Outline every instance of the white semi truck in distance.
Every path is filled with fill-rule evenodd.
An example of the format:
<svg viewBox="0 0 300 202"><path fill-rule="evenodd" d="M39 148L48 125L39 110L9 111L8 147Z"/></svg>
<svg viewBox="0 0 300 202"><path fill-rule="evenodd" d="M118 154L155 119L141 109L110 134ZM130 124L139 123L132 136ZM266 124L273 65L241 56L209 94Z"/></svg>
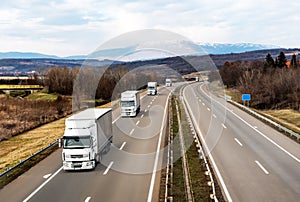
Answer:
<svg viewBox="0 0 300 202"><path fill-rule="evenodd" d="M62 139L62 143L63 147L62 151L63 169L66 170L73 170L94 169L97 163L101 162L102 155L108 152L110 148L112 141L113 136L112 131L112 112L111 108L105 108L99 109L93 108L89 108L70 117L66 119L65 124L65 131Z"/></svg>
<svg viewBox="0 0 300 202"><path fill-rule="evenodd" d="M148 82L147 89L147 95L156 95L157 93L157 82Z"/></svg>
<svg viewBox="0 0 300 202"><path fill-rule="evenodd" d="M121 107L121 116L124 117L133 117L137 115L139 113L140 109L140 96L138 91L126 91L122 93L121 94L121 103L120 101Z"/></svg>
<svg viewBox="0 0 300 202"><path fill-rule="evenodd" d="M172 80L170 79L166 79L165 84L166 87L171 87L172 85Z"/></svg>

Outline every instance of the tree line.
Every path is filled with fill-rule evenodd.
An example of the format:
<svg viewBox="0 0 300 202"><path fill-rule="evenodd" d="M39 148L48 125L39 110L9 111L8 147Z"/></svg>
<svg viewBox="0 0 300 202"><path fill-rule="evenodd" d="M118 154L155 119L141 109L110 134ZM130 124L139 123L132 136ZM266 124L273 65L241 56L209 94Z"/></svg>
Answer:
<svg viewBox="0 0 300 202"><path fill-rule="evenodd" d="M50 94L51 93L58 93L62 95L73 95L72 101L74 110L86 107L87 102L92 102L97 101L101 104L119 98L121 93L126 90L138 90L146 87L148 81L154 80L155 81L159 79L156 73L146 74L139 70L130 70L125 66L119 65L118 67L108 68L99 68L91 67L77 68L57 67L49 69L45 75L44 83ZM85 105L82 101L86 101Z"/></svg>
<svg viewBox="0 0 300 202"><path fill-rule="evenodd" d="M300 72L299 63L295 54L292 56L291 61L287 61L285 54L282 51L274 60L270 54L266 56L265 60L249 62L245 61L225 62L219 72L224 84L229 88L234 88L243 94L247 93L251 94L250 106L261 109L274 109L291 108L300 111Z"/></svg>

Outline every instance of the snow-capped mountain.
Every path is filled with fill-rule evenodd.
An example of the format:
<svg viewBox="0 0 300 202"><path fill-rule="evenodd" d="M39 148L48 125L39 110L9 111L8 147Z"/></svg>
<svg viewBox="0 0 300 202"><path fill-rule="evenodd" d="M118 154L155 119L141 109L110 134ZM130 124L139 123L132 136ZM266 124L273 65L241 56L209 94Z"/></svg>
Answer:
<svg viewBox="0 0 300 202"><path fill-rule="evenodd" d="M190 46L194 50L199 52L203 52L203 51L207 54L220 54L235 53L239 53L257 50L269 49L280 48L280 47L272 45L267 45L248 43L227 44L217 43L194 43L183 41L178 46L179 48L182 44ZM0 52L0 59L25 59L32 58L36 59L40 58L63 59L85 59L89 57L97 56L97 57L101 56L102 58L111 59L112 57L121 53L127 52L127 53L136 51L136 49L140 49L140 46L131 46L129 47L113 49L108 49L94 52L88 56L88 55L61 57L53 55L42 54L38 53L24 52Z"/></svg>
<svg viewBox="0 0 300 202"><path fill-rule="evenodd" d="M214 43L199 43L196 45L198 45L204 49L208 54L222 54L235 53L239 53L257 50L270 49L281 48L278 46L271 45L267 45L248 43L240 43L232 44Z"/></svg>

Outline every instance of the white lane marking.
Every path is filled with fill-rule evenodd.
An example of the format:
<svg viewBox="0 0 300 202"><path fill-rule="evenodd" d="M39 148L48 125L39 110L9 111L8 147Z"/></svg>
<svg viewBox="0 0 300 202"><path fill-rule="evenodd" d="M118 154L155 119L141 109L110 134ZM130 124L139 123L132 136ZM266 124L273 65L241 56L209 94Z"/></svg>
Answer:
<svg viewBox="0 0 300 202"><path fill-rule="evenodd" d="M112 160L104 172L103 175L106 175L112 166L114 162Z"/></svg>
<svg viewBox="0 0 300 202"><path fill-rule="evenodd" d="M135 129L133 129L130 131L130 135L132 135Z"/></svg>
<svg viewBox="0 0 300 202"><path fill-rule="evenodd" d="M153 102L152 101L148 104L151 105L152 105Z"/></svg>
<svg viewBox="0 0 300 202"><path fill-rule="evenodd" d="M256 160L255 162L264 172L264 173L268 175L269 173L260 163L260 162Z"/></svg>
<svg viewBox="0 0 300 202"><path fill-rule="evenodd" d="M139 119L136 123L137 126L140 122Z"/></svg>
<svg viewBox="0 0 300 202"><path fill-rule="evenodd" d="M224 129L228 128L223 124L222 125L222 126Z"/></svg>
<svg viewBox="0 0 300 202"><path fill-rule="evenodd" d="M233 139L242 147L244 145L236 138Z"/></svg>
<svg viewBox="0 0 300 202"><path fill-rule="evenodd" d="M86 198L84 202L89 202L91 198L90 196Z"/></svg>
<svg viewBox="0 0 300 202"><path fill-rule="evenodd" d="M160 147L162 139L163 129L164 129L164 125L166 118L168 102L170 95L174 90L172 90L168 95L164 110L164 114L160 131L159 138L157 146L156 154L155 159L152 175L151 179L150 186L148 194L147 202L151 202L152 200L153 193L155 180L156 176L157 169L159 156L160 152Z"/></svg>
<svg viewBox="0 0 300 202"><path fill-rule="evenodd" d="M61 167L51 176L43 183L36 189L25 199L24 198L23 202L27 202L29 200L41 189L53 178L64 168L62 167Z"/></svg>
<svg viewBox="0 0 300 202"><path fill-rule="evenodd" d="M202 103L203 106L205 106L205 103Z"/></svg>
<svg viewBox="0 0 300 202"><path fill-rule="evenodd" d="M147 110L147 108L145 111L146 114Z"/></svg>
<svg viewBox="0 0 300 202"><path fill-rule="evenodd" d="M146 106L149 108L150 108L150 105Z"/></svg>
<svg viewBox="0 0 300 202"><path fill-rule="evenodd" d="M141 117L142 119L144 116L144 114L142 114Z"/></svg>
<svg viewBox="0 0 300 202"><path fill-rule="evenodd" d="M210 111L210 108L207 108L208 111Z"/></svg>
<svg viewBox="0 0 300 202"><path fill-rule="evenodd" d="M120 150L122 150L126 144L126 142L123 142L123 143L119 149Z"/></svg>
<svg viewBox="0 0 300 202"><path fill-rule="evenodd" d="M117 117L112 123L113 124L118 120L120 119L121 115Z"/></svg>
<svg viewBox="0 0 300 202"><path fill-rule="evenodd" d="M200 100L199 98L199 102L202 102L201 98Z"/></svg>
<svg viewBox="0 0 300 202"><path fill-rule="evenodd" d="M270 138L268 137L257 129L255 128L250 124L243 119L235 113L232 110L231 113L247 125L258 133L266 139L277 147L293 159L299 163L300 163L300 159L299 159L295 156L289 152L281 146L275 142ZM215 100L215 102L220 103L218 104L224 107L224 109L230 110L228 108L219 102L220 101ZM204 92L202 88L203 84L200 88L204 94L209 97L209 95L205 92ZM212 99L211 96L210 98Z"/></svg>
<svg viewBox="0 0 300 202"><path fill-rule="evenodd" d="M44 175L43 178L46 179L50 177L51 175L51 173Z"/></svg>
<svg viewBox="0 0 300 202"><path fill-rule="evenodd" d="M218 118L217 117L214 113L213 116L214 118Z"/></svg>
<svg viewBox="0 0 300 202"><path fill-rule="evenodd" d="M199 124L193 124L196 126L196 130L197 130L200 136L200 138L203 144L205 149L208 154L208 156L211 161L213 168L214 168L219 180L227 198L228 202L232 202L233 201L228 190L221 174L219 170L211 153L207 145L203 135L198 125ZM194 115L195 114L191 113L192 119L192 121L196 120ZM187 107L190 112L192 112L192 111L189 105L187 103ZM185 93L183 93L184 98L186 99L185 97ZM185 87L183 91L187 90L186 89Z"/></svg>

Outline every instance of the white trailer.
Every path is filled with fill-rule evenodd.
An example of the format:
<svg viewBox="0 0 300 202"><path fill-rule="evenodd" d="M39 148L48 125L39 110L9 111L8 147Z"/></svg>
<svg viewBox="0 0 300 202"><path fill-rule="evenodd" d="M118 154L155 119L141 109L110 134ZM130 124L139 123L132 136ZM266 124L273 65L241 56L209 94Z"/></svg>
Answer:
<svg viewBox="0 0 300 202"><path fill-rule="evenodd" d="M147 95L156 95L157 93L157 82L148 82L147 89Z"/></svg>
<svg viewBox="0 0 300 202"><path fill-rule="evenodd" d="M101 162L102 155L108 152L110 148L112 141L113 136L112 133L112 113L111 108L103 108L101 109L91 108L85 110L66 119L65 124L65 131L63 137L63 148L62 152L63 168L65 170L75 170L90 169L94 169L97 163Z"/></svg>
<svg viewBox="0 0 300 202"><path fill-rule="evenodd" d="M121 116L123 117L127 117L127 116L131 117L135 116L139 113L140 109L140 96L138 91L126 91L122 93L121 94Z"/></svg>
<svg viewBox="0 0 300 202"><path fill-rule="evenodd" d="M172 80L170 79L166 79L165 84L166 87L171 87L172 85Z"/></svg>

